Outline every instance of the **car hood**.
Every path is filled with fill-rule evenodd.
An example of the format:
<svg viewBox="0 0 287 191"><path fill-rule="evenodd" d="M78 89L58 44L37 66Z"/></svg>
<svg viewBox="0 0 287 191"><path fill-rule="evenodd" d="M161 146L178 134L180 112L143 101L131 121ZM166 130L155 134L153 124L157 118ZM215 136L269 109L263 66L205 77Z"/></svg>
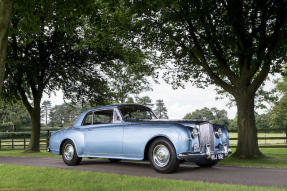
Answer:
<svg viewBox="0 0 287 191"><path fill-rule="evenodd" d="M153 119L151 120L145 120L131 121L127 121L127 123L136 124L179 124L184 126L193 127L198 124L200 123L207 122L209 121L193 120L174 120L170 119L172 120L166 119Z"/></svg>

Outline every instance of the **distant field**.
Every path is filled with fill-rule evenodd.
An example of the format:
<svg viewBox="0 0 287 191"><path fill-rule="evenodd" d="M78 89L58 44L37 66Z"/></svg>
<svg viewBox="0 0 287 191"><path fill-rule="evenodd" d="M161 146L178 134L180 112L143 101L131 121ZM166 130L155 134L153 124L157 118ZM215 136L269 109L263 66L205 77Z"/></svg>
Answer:
<svg viewBox="0 0 287 191"><path fill-rule="evenodd" d="M268 139L264 140L258 140L259 145L281 145L286 144L286 139L275 139L273 140ZM258 137L267 137L265 138L272 137L282 137L286 138L286 134L284 133L258 133ZM236 133L229 133L229 137L232 138L237 138L238 136L238 134ZM237 140L231 140L230 143L231 145L235 145L237 144Z"/></svg>

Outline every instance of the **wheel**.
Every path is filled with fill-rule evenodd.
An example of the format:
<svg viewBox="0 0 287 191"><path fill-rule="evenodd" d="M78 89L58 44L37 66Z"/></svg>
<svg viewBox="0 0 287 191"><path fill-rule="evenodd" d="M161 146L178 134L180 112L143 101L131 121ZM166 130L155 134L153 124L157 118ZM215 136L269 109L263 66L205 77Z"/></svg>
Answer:
<svg viewBox="0 0 287 191"><path fill-rule="evenodd" d="M112 163L117 163L121 161L121 159L115 159L109 158L111 159L107 159Z"/></svg>
<svg viewBox="0 0 287 191"><path fill-rule="evenodd" d="M65 141L62 147L62 156L63 160L65 163L66 164L70 166L77 165L81 162L82 158L77 156L76 149L73 142L70 140L66 140L68 141Z"/></svg>
<svg viewBox="0 0 287 191"><path fill-rule="evenodd" d="M211 167L217 164L218 161L214 160L206 159L202 159L201 161L195 162L198 166L208 168L206 167Z"/></svg>
<svg viewBox="0 0 287 191"><path fill-rule="evenodd" d="M172 143L166 139L164 138L161 138L154 140L150 146L149 151L149 159L153 168L157 171L161 173L170 173L176 171L179 165L179 161L176 156L176 152L174 147Z"/></svg>

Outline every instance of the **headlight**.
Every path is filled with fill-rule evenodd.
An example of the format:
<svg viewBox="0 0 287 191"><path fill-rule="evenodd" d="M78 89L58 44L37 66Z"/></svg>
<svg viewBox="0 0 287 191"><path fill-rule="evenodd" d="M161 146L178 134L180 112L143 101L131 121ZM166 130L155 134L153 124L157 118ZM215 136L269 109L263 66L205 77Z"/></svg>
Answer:
<svg viewBox="0 0 287 191"><path fill-rule="evenodd" d="M221 127L220 129L219 127L217 131L215 134L217 138L221 138L223 134L222 131Z"/></svg>
<svg viewBox="0 0 287 191"><path fill-rule="evenodd" d="M199 145L195 143L193 146L193 149L195 153L199 148Z"/></svg>
<svg viewBox="0 0 287 191"><path fill-rule="evenodd" d="M192 137L194 138L198 137L199 133L197 129L195 128L193 128L192 133Z"/></svg>

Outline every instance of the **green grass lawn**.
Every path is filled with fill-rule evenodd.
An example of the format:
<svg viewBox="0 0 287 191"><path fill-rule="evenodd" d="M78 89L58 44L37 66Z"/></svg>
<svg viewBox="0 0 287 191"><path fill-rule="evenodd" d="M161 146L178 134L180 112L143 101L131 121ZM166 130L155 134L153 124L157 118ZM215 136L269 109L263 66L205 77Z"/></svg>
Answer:
<svg viewBox="0 0 287 191"><path fill-rule="evenodd" d="M278 168L287 168L287 148L262 148L261 151L265 156L264 158L254 159L236 159L232 157L227 158L223 160L218 163L220 165L240 166L249 167L259 167ZM233 149L233 152L235 152L235 149Z"/></svg>
<svg viewBox="0 0 287 191"><path fill-rule="evenodd" d="M236 166L253 167L259 167L280 168L287 168L287 149L285 148L262 148L261 150L265 156L265 158L255 159L245 160L247 159L237 159L230 157L223 160L218 163L218 165ZM61 158L61 156L59 155L55 155L44 151L39 153L25 153L22 151L0 151L0 156L24 157L46 157ZM234 153L235 149L233 149Z"/></svg>
<svg viewBox="0 0 287 191"><path fill-rule="evenodd" d="M254 187L238 185L209 183L190 181L186 181L162 179L143 177L138 177L132 176L111 174L82 171L68 170L50 168L38 167L32 167L13 165L0 165L1 172L0 175L0 190L11 191L17 191L21 190L34 191L79 191L79 190L86 191L90 190L93 191L99 190L112 191L139 191L143 190L156 191L161 190L170 191L207 191L215 191L219 190L230 191L282 191L287 189L282 188L260 187Z"/></svg>
<svg viewBox="0 0 287 191"><path fill-rule="evenodd" d="M61 156L59 155L55 155L45 151L38 152L26 153L23 151L15 150L11 150L13 151L0 151L0 156L4 156L17 157L40 157L44 158L48 157L49 159L49 157L54 158L61 158Z"/></svg>

